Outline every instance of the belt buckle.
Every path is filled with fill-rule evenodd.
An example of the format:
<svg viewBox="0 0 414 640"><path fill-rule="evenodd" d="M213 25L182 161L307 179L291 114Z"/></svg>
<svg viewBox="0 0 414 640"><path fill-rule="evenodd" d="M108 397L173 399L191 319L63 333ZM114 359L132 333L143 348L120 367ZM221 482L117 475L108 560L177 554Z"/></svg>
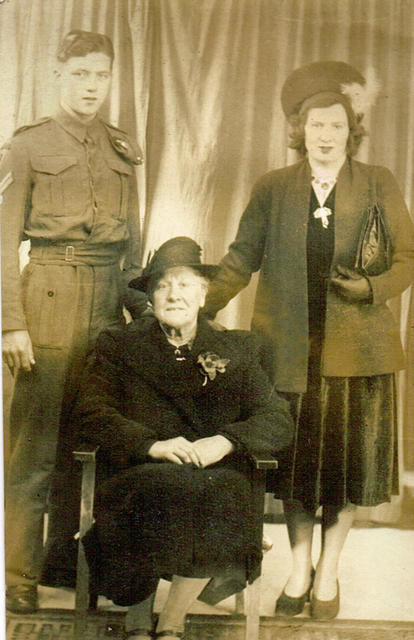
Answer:
<svg viewBox="0 0 414 640"><path fill-rule="evenodd" d="M67 245L65 249L65 261L71 262L74 259L75 255L75 247L71 245Z"/></svg>

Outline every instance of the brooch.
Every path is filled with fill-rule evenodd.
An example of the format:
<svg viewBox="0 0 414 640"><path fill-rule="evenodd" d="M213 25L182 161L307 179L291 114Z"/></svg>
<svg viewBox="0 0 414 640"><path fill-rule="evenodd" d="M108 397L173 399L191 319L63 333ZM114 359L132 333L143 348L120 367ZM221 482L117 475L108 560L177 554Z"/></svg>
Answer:
<svg viewBox="0 0 414 640"><path fill-rule="evenodd" d="M321 219L322 224L323 228L327 229L329 225L329 221L328 217L332 214L332 210L327 207L319 207L321 208L317 208L313 213L313 216L317 219Z"/></svg>
<svg viewBox="0 0 414 640"><path fill-rule="evenodd" d="M204 377L203 387L207 384L208 379L213 380L216 378L217 372L222 373L226 372L226 366L230 361L229 359L221 358L216 354L212 352L206 352L199 355L197 361L201 368L201 372Z"/></svg>

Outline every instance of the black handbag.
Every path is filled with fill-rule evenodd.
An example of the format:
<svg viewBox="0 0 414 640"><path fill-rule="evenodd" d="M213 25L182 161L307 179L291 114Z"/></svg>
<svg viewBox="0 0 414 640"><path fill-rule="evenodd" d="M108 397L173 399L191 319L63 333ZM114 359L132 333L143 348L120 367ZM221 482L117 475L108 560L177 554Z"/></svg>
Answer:
<svg viewBox="0 0 414 640"><path fill-rule="evenodd" d="M392 264L392 245L391 240L382 211L378 204L374 204L367 209L360 234L354 267L357 271L363 275L373 276L378 275L389 269Z"/></svg>

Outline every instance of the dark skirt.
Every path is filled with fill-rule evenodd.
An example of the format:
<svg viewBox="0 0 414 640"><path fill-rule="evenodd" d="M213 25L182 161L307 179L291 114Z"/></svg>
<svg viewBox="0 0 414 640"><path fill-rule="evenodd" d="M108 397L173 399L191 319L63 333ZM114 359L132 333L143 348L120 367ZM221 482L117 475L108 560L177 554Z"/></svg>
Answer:
<svg viewBox="0 0 414 640"><path fill-rule="evenodd" d="M197 469L189 465L178 465L170 463L151 463L139 465L111 478L100 488L95 526L84 538L88 561L93 570L99 593L124 606L141 601L156 589L160 577L168 578L174 574L192 577L220 576L225 571L234 570L248 579L260 563L261 548L254 508L249 465L234 456L232 465L220 463L204 469Z"/></svg>
<svg viewBox="0 0 414 640"><path fill-rule="evenodd" d="M296 424L293 446L279 458L280 472L275 497L300 501L306 508L314 509L321 505L343 506L349 502L359 506L374 506L390 500L392 494L398 494L398 460L395 375L391 374L362 377L320 377L320 349L314 349L311 355L308 373L308 390L304 395L288 394Z"/></svg>

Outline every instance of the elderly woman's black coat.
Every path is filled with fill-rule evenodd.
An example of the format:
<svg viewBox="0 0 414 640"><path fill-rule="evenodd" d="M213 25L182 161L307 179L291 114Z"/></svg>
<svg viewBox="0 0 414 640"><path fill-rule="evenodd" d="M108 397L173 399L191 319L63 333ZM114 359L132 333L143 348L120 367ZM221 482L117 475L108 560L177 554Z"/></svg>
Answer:
<svg viewBox="0 0 414 640"><path fill-rule="evenodd" d="M136 322L120 332L104 332L98 341L95 360L87 373L78 403L77 414L84 438L100 446L101 473L104 466L104 477L100 477L95 525L85 540L90 562L96 560L99 591L120 604L131 604L144 598L155 589L159 577L174 574L202 577L218 576L230 568L245 569L248 577L257 569L261 553L250 479L251 467L250 454L269 455L288 445L291 438L291 423L287 403L274 392L258 363L255 341L249 333L238 331L217 331L201 320L194 343L185 360L176 361L173 347L169 345L156 320ZM223 435L235 444L234 452L218 463L204 469L152 460L147 454L153 442L181 435L191 441L217 434ZM209 352L229 361L224 370L211 379L205 376L197 358Z"/></svg>

